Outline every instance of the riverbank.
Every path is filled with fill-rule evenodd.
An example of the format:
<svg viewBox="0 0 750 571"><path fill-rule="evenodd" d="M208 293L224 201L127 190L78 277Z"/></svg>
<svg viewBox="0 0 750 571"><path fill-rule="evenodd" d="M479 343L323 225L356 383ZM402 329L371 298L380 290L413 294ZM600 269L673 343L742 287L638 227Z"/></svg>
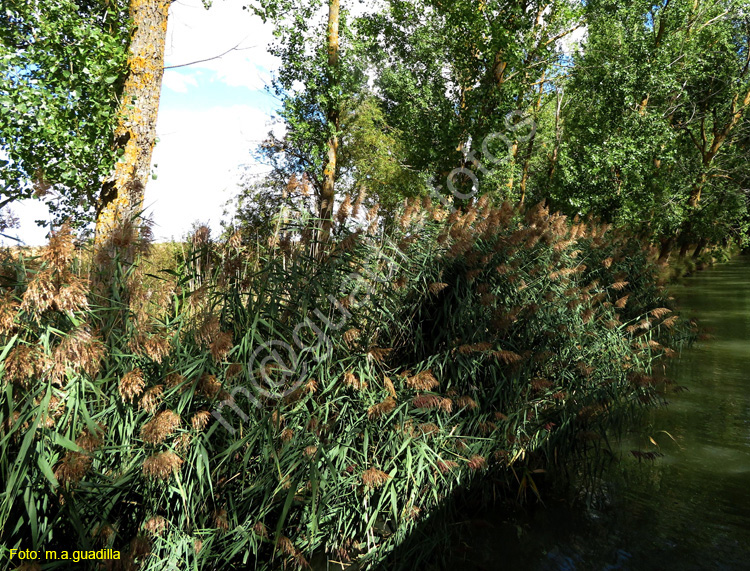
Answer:
<svg viewBox="0 0 750 571"><path fill-rule="evenodd" d="M454 545L462 546L463 553L450 564L455 568L470 570L494 569L498 560L509 567L540 571L604 569L676 571L714 569L743 570L750 555L750 411L746 371L750 369L750 257L741 256L684 279L669 288L682 314L712 331L711 337L682 351L679 357L667 363L665 374L676 384L666 396L669 405L648 410L622 439L612 441L615 457L597 473L595 486L589 490L579 487L548 489L543 504L520 509L512 502L491 509L476 507L455 521Z"/></svg>

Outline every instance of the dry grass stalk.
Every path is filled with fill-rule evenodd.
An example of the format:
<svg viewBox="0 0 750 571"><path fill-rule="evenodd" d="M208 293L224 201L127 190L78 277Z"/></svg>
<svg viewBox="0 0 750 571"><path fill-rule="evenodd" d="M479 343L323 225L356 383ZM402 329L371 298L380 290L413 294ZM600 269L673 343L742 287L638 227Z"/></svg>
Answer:
<svg viewBox="0 0 750 571"><path fill-rule="evenodd" d="M269 538L269 533L268 528L261 522L257 522L253 525L252 529L254 533L263 538Z"/></svg>
<svg viewBox="0 0 750 571"><path fill-rule="evenodd" d="M422 434L426 436L430 436L439 432L440 428L436 424L432 423L423 423L418 427Z"/></svg>
<svg viewBox="0 0 750 571"><path fill-rule="evenodd" d="M485 458L479 455L474 455L468 460L467 464L470 469L474 471L484 470L487 466Z"/></svg>
<svg viewBox="0 0 750 571"><path fill-rule="evenodd" d="M61 484L77 483L82 479L94 461L91 456L87 454L73 451L69 451L64 457L57 466L54 471L54 475Z"/></svg>
<svg viewBox="0 0 750 571"><path fill-rule="evenodd" d="M294 431L288 428L286 428L280 433L280 438L283 442L287 442L291 441L294 435Z"/></svg>
<svg viewBox="0 0 750 571"><path fill-rule="evenodd" d="M667 308L661 307L660 308L656 308L652 310L649 312L654 318L659 319L672 312L670 311L673 311Z"/></svg>
<svg viewBox="0 0 750 571"><path fill-rule="evenodd" d="M233 347L232 340L232 334L228 332L221 332L216 337L209 345L210 352L215 362L223 361Z"/></svg>
<svg viewBox="0 0 750 571"><path fill-rule="evenodd" d="M352 371L347 371L344 376L344 383L349 386L356 390L366 390L368 386L367 381L359 379Z"/></svg>
<svg viewBox="0 0 750 571"><path fill-rule="evenodd" d="M84 428L75 442L81 449L89 453L94 451L100 447L102 443L102 439L100 435L92 434L88 428ZM100 430L103 434L105 432L104 427L100 426Z"/></svg>
<svg viewBox="0 0 750 571"><path fill-rule="evenodd" d="M395 387L393 383L389 377L385 376L384 376L383 380L383 384L386 389L390 395L394 398L396 398L396 392Z"/></svg>
<svg viewBox="0 0 750 571"><path fill-rule="evenodd" d="M347 330L343 335L343 340L350 348L354 342L358 339L361 333L359 329L353 328Z"/></svg>
<svg viewBox="0 0 750 571"><path fill-rule="evenodd" d="M72 232L69 225L65 223L57 230L51 230L48 245L44 250L41 258L53 268L59 271L65 269L72 260L75 250Z"/></svg>
<svg viewBox="0 0 750 571"><path fill-rule="evenodd" d="M434 282L436 283L431 283L428 287L429 292L433 295L436 295L445 289L450 285L443 282Z"/></svg>
<svg viewBox="0 0 750 571"><path fill-rule="evenodd" d="M192 441L192 437L189 433L185 432L177 437L174 441L174 449L180 453L184 455L189 448Z"/></svg>
<svg viewBox="0 0 750 571"><path fill-rule="evenodd" d="M428 370L422 371L416 375L408 377L406 377L405 382L406 385L415 390L422 391L431 391L438 387L439 383L438 381L429 369Z"/></svg>
<svg viewBox="0 0 750 571"><path fill-rule="evenodd" d="M243 372L243 365L240 363L231 363L227 369L226 374L226 378L229 379L236 377Z"/></svg>
<svg viewBox="0 0 750 571"><path fill-rule="evenodd" d="M341 225L345 223L349 216L351 212L352 208L352 203L349 195L346 195L343 201L339 207L336 214L335 218L337 223Z"/></svg>
<svg viewBox="0 0 750 571"><path fill-rule="evenodd" d="M213 374L204 374L201 378L198 384L198 392L208 399L212 399L218 395L222 389L222 384Z"/></svg>
<svg viewBox="0 0 750 571"><path fill-rule="evenodd" d="M223 532L227 532L229 528L228 515L226 509L222 509L215 511L214 515L214 519L215 527Z"/></svg>
<svg viewBox="0 0 750 571"><path fill-rule="evenodd" d="M389 396L383 401L374 405L370 406L368 409L368 419L373 420L380 418L385 415L393 411L396 407L397 403L393 397Z"/></svg>
<svg viewBox="0 0 750 571"><path fill-rule="evenodd" d="M415 408L430 409L438 408L446 412L452 412L452 399L442 397L435 395L419 395L412 400L412 403Z"/></svg>
<svg viewBox="0 0 750 571"><path fill-rule="evenodd" d="M521 361L522 357L516 353L512 351L506 350L494 351L493 354L496 358L504 363L509 365L517 363Z"/></svg>
<svg viewBox="0 0 750 571"><path fill-rule="evenodd" d="M362 474L362 480L366 487L371 488L376 488L381 486L386 483L391 476L384 472L374 467L371 467Z"/></svg>
<svg viewBox="0 0 750 571"><path fill-rule="evenodd" d="M124 375L121 379L119 385L119 392L124 403L125 402L133 402L134 399L142 393L145 385L144 374L140 368L136 368Z"/></svg>
<svg viewBox="0 0 750 571"><path fill-rule="evenodd" d="M54 368L52 375L54 382L61 384L69 365L73 366L74 370L81 371L94 378L99 371L102 359L107 355L105 345L84 326L79 326L67 335L55 349L53 354Z"/></svg>
<svg viewBox="0 0 750 571"><path fill-rule="evenodd" d="M35 345L16 345L8 354L4 362L4 384L10 382L19 386L24 387L28 386L28 382L32 377L40 375L43 371L39 368L43 366L44 359L40 348Z"/></svg>
<svg viewBox="0 0 750 571"><path fill-rule="evenodd" d="M166 410L161 412L143 426L141 430L141 436L143 440L152 444L158 444L162 442L176 430L180 425L180 416L176 413L170 410Z"/></svg>
<svg viewBox="0 0 750 571"><path fill-rule="evenodd" d="M142 469L144 476L156 479L165 480L169 478L172 473L179 470L183 462L181 458L171 451L167 451L152 455L144 461Z"/></svg>
<svg viewBox="0 0 750 571"><path fill-rule="evenodd" d="M7 335L11 333L15 326L15 318L20 308L20 304L16 301L11 292L5 292L0 298L0 335Z"/></svg>
<svg viewBox="0 0 750 571"><path fill-rule="evenodd" d="M139 402L139 408L146 411L152 415L158 407L162 400L162 395L164 387L163 385L157 385L144 392L144 393Z"/></svg>
<svg viewBox="0 0 750 571"><path fill-rule="evenodd" d="M168 388L174 388L184 383L185 379L182 375L176 372L170 372L165 379L165 383Z"/></svg>
<svg viewBox="0 0 750 571"><path fill-rule="evenodd" d="M478 342L480 343L462 345L457 348L458 352L464 355L469 355L473 353L482 352L487 351L492 349L494 345L489 342Z"/></svg>
<svg viewBox="0 0 750 571"><path fill-rule="evenodd" d="M614 304L615 308L621 309L625 307L630 296L630 294L626 294L626 295L618 299Z"/></svg>
<svg viewBox="0 0 750 571"><path fill-rule="evenodd" d="M450 460L444 460L436 462L436 466L441 473L441 474L445 474L451 471L459 465L455 462Z"/></svg>
<svg viewBox="0 0 750 571"><path fill-rule="evenodd" d="M165 331L160 333L150 336L143 342L142 349L143 354L156 363L161 363L170 354L170 340Z"/></svg>
<svg viewBox="0 0 750 571"><path fill-rule="evenodd" d="M21 310L27 313L34 315L37 319L48 309L53 306L56 290L52 270L46 269L37 273L29 283L22 297Z"/></svg>
<svg viewBox="0 0 750 571"><path fill-rule="evenodd" d="M392 350L391 348L380 348L374 347L376 348L371 348L368 352L368 357L374 360L379 363L382 363L388 356Z"/></svg>
<svg viewBox="0 0 750 571"><path fill-rule="evenodd" d="M469 410L474 410L479 406L474 399L466 395L457 397L454 401L457 407L461 409L465 408Z"/></svg>
<svg viewBox="0 0 750 571"><path fill-rule="evenodd" d="M167 520L163 517L158 515L150 518L144 523L144 530L148 533L154 536L161 536L166 529L168 524Z"/></svg>
<svg viewBox="0 0 750 571"><path fill-rule="evenodd" d="M191 424L193 428L197 431L201 431L205 429L209 422L211 417L211 413L206 410L202 410L197 412L192 416L191 420Z"/></svg>
<svg viewBox="0 0 750 571"><path fill-rule="evenodd" d="M203 347L209 346L219 335L221 333L219 320L217 316L213 315L206 315L204 318L199 327L195 333L195 339L198 344Z"/></svg>

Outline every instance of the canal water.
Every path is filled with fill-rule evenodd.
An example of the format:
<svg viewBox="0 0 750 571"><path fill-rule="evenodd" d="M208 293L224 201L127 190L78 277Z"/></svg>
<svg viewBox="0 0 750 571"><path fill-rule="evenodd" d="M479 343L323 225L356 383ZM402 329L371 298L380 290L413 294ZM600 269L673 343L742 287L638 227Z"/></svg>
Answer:
<svg viewBox="0 0 750 571"><path fill-rule="evenodd" d="M668 406L650 411L642 424L619 444L619 460L607 466L598 477L597 491L578 497L578 501L546 499L547 508L537 509L520 520L501 522L488 518L488 525L475 529L473 544L483 544L482 550L473 549L467 569L510 569L539 571L608 570L750 570L750 257L741 257L695 275L670 288L684 317L695 318L712 336L691 346L667 364L666 375L686 390L667 393ZM662 453L653 460L639 459L629 450Z"/></svg>

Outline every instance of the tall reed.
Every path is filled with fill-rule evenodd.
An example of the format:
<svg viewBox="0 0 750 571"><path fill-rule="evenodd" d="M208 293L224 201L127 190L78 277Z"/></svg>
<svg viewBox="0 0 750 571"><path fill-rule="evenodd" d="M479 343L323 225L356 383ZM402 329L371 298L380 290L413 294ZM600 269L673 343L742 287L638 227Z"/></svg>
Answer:
<svg viewBox="0 0 750 571"><path fill-rule="evenodd" d="M222 244L197 236L178 270L146 274L142 263L113 263L117 277L111 290L91 292L79 272L71 234L63 228L40 257L6 256L1 267L0 479L5 485L0 506L1 549L119 548L125 557L110 568L160 569L167 565L206 569L302 567L318 553L365 566L379 564L458 489L495 475L526 474L601 446L619 412L640 407L658 398L651 366L687 333L659 287L651 253L633 236L592 222L570 221L539 206L520 211L506 203L496 207L483 200L453 214L427 203L408 202L388 235L353 227L342 213L339 233L323 259L310 257L305 226L284 228L269 246L245 245L238 233ZM261 365L262 347L274 343L294 349L297 358ZM278 399L263 378L294 385Z"/></svg>

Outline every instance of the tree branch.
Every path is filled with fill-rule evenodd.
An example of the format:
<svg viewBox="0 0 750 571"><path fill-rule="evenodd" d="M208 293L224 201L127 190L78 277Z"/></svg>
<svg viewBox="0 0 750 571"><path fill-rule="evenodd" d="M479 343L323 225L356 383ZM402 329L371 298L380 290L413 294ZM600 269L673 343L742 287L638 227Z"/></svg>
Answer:
<svg viewBox="0 0 750 571"><path fill-rule="evenodd" d="M244 39L233 47L218 55L211 57L182 64L172 65L168 66L164 66L163 70L174 69L184 67L218 59L233 51L241 51L251 49L258 46L251 46L244 48L239 48Z"/></svg>

